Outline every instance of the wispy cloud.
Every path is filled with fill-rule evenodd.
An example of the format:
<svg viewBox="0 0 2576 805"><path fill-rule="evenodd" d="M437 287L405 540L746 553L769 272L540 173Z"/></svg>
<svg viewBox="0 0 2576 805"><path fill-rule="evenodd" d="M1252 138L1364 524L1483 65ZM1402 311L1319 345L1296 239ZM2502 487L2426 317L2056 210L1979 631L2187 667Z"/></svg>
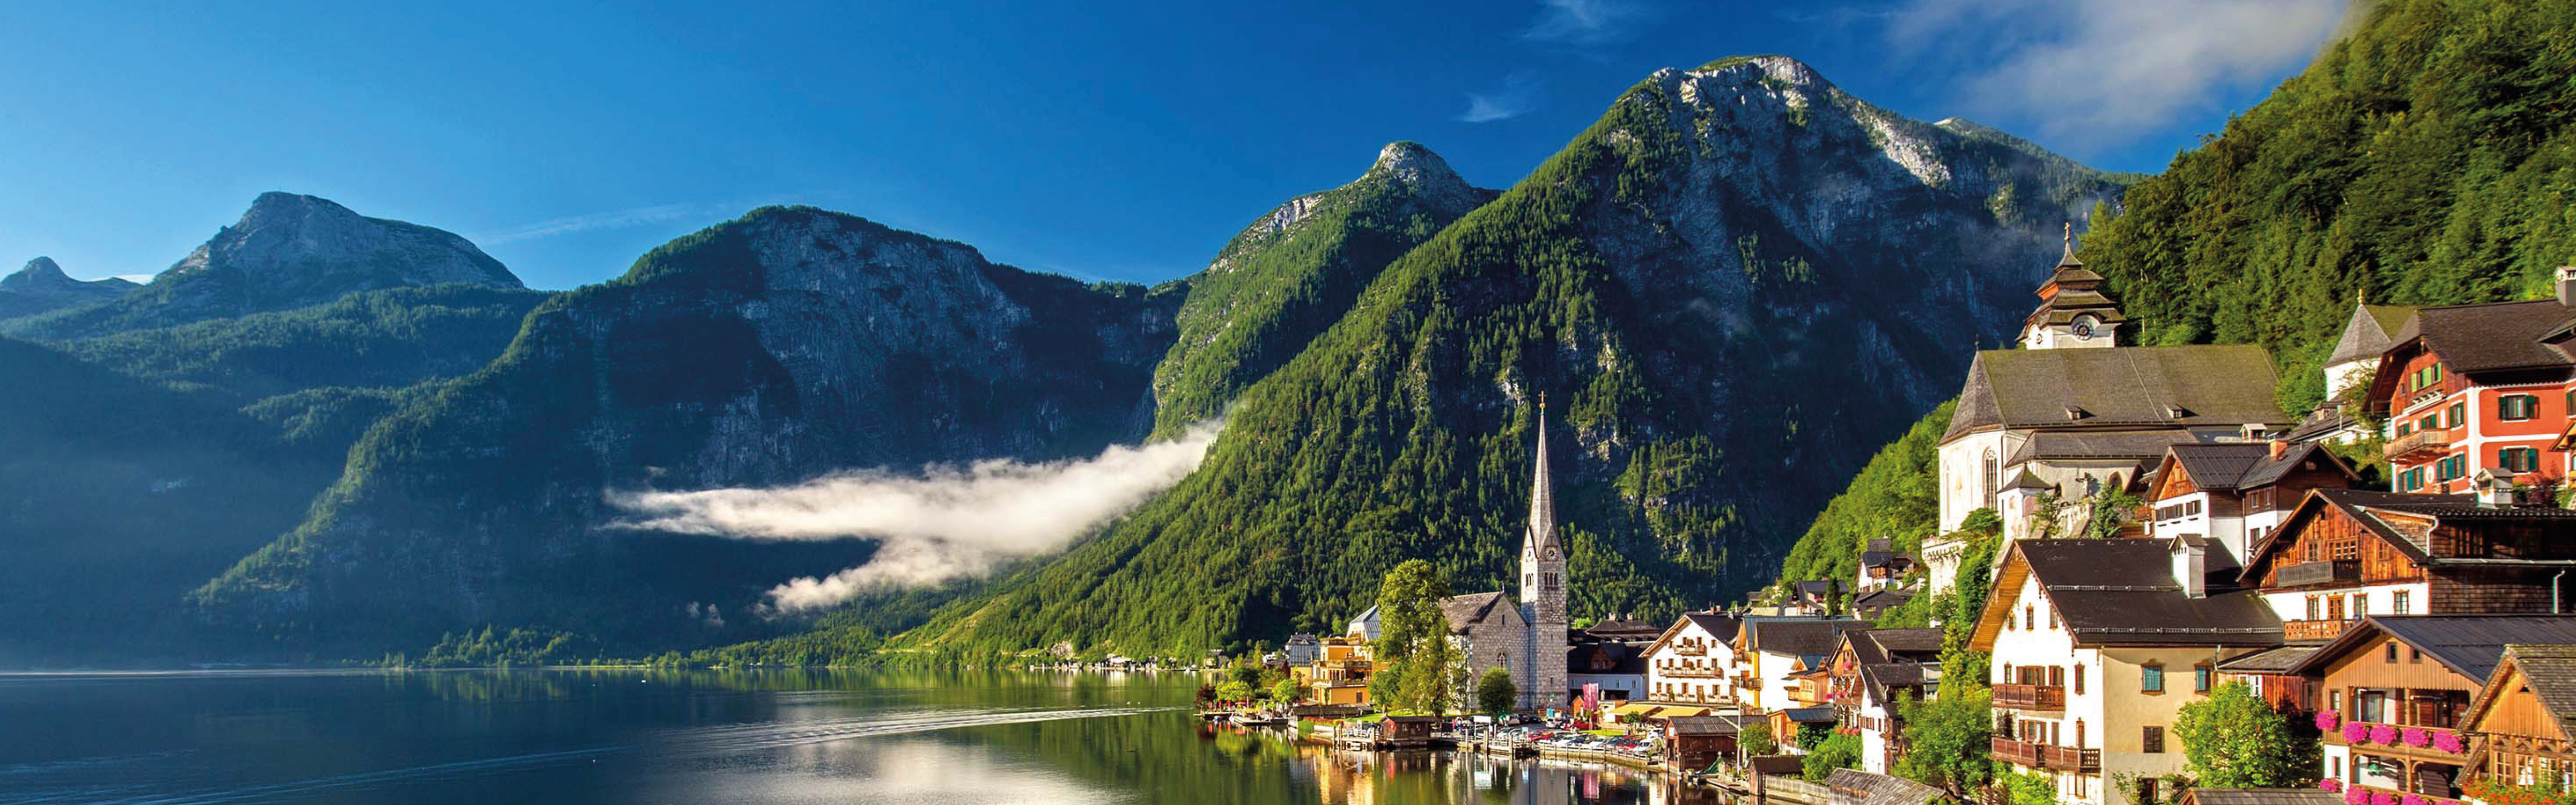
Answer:
<svg viewBox="0 0 2576 805"><path fill-rule="evenodd" d="M1595 47L1619 43L1636 36L1641 25L1655 17L1654 8L1641 0L1541 0L1540 18L1522 34L1526 40L1569 44L1584 47Z"/></svg>
<svg viewBox="0 0 2576 805"><path fill-rule="evenodd" d="M1134 447L1112 446L1091 459L1043 464L991 461L908 477L879 472L848 473L781 488L609 494L609 502L637 516L627 527L771 541L871 539L879 545L869 562L824 576L795 578L770 590L765 608L775 614L833 606L872 589L925 585L985 573L1001 561L1060 550L1081 534L1138 505L1197 469L1222 426L1212 421L1191 428L1177 440Z"/></svg>
<svg viewBox="0 0 2576 805"><path fill-rule="evenodd" d="M661 223L709 215L711 211L706 204L670 204L605 211L545 220L472 237L480 245L495 245L587 231L624 228Z"/></svg>
<svg viewBox="0 0 2576 805"><path fill-rule="evenodd" d="M2214 105L2222 90L2255 87L2275 81L2313 57L2336 33L2348 0L1902 0L1887 14L1853 15L1851 20L1879 25L1895 59L1934 64L1953 71L1952 96L1972 116L1982 116L2072 144L2102 147L2121 145L2168 125L2181 113Z"/></svg>
<svg viewBox="0 0 2576 805"><path fill-rule="evenodd" d="M1536 85L1534 77L1525 70L1507 76L1502 87L1492 92L1480 93L1466 93L1467 107L1455 119L1469 123L1484 123L1510 119L1529 112L1535 107Z"/></svg>

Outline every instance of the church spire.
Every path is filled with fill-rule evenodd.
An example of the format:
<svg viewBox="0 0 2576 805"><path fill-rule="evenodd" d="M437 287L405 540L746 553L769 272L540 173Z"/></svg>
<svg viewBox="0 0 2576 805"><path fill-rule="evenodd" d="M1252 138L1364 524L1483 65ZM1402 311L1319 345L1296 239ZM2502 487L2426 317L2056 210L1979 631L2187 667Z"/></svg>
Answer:
<svg viewBox="0 0 2576 805"><path fill-rule="evenodd" d="M1536 455L1528 528L1527 541L1531 547L1544 553L1546 548L1556 544L1556 521L1553 505L1553 496L1548 447L1545 392L1541 392L1539 398L1539 414L1536 430L1537 434Z"/></svg>

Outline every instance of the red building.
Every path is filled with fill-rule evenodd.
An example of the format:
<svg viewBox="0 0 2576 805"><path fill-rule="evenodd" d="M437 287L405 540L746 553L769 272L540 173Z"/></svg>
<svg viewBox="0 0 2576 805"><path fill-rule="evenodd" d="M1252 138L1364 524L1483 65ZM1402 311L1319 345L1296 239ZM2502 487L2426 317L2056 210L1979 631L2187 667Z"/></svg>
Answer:
<svg viewBox="0 0 2576 805"><path fill-rule="evenodd" d="M2397 334L2379 364L2370 395L2373 406L2385 408L2390 428L2385 448L2395 491L2434 494L2465 492L2480 469L2525 485L2552 486L2567 477L2570 464L2569 438L2576 431L2576 331L2576 269L2561 268L2556 300L2421 308Z"/></svg>

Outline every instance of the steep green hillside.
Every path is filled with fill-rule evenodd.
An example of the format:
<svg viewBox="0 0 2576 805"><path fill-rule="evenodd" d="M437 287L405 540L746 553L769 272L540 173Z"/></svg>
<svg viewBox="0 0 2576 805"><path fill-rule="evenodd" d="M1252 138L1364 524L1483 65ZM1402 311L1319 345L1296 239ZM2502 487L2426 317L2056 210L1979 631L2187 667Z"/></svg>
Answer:
<svg viewBox="0 0 2576 805"><path fill-rule="evenodd" d="M1015 650L1053 645L1158 653L1237 645L1337 623L1362 608L1384 570L1403 558L1430 558L1463 590L1498 588L1510 573L1527 498L1536 396L1553 399L1560 514L1571 549L1575 613L1668 613L1738 594L1768 578L1791 534L1869 452L1952 391L1969 345L2001 333L2056 248L2057 209L2107 196L2111 179L1992 140L1899 118L1842 93L1793 59L1764 57L1659 73L1618 99L1603 119L1525 180L1388 266L1344 318L1277 372L1245 389L1206 465L1169 493L1061 558L996 582L989 592L952 604L901 644L955 650Z"/></svg>
<svg viewBox="0 0 2576 805"><path fill-rule="evenodd" d="M2576 68L2576 1L2388 0L2372 6L2350 35L2203 146L2180 155L2166 172L2131 189L2117 216L2099 222L2081 251L2139 324L2139 343L2259 343L2273 350L2281 368L2280 400L2291 413L2305 413L2326 394L2317 368L2358 298L2376 303L2443 304L2498 300L2542 293L2552 269L2576 257Z"/></svg>
<svg viewBox="0 0 2576 805"><path fill-rule="evenodd" d="M1437 155L1417 144L1401 141L1384 147L1376 163L1357 181L1336 189L1296 198L1265 215L1230 241L1208 268L1191 278L1190 291L1176 318L1180 337L1156 370L1157 432L1167 434L1216 414L1245 387L1277 369L1345 313L1361 291L1390 262L1496 194L1464 183Z"/></svg>
<svg viewBox="0 0 2576 805"><path fill-rule="evenodd" d="M130 662L169 661L189 656L193 644L179 605L187 591L295 523L314 491L326 485L338 466L337 455L283 447L267 425L241 416L224 400L123 376L38 345L0 337L0 376L11 381L0 392L0 610L8 618L0 633L0 667L58 667L109 659Z"/></svg>
<svg viewBox="0 0 2576 805"><path fill-rule="evenodd" d="M1956 401L1942 404L1871 458L1843 492L1832 499L1795 544L1783 564L1782 580L1851 579L1857 575L1860 549L1872 538L1892 538L1898 550L1917 553L1938 522L1937 445L1950 420Z"/></svg>

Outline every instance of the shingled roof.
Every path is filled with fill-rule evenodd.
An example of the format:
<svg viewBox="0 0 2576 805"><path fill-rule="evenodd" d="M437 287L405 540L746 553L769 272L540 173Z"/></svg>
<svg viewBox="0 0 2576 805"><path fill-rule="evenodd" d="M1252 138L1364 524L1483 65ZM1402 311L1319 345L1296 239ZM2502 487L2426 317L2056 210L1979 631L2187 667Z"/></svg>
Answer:
<svg viewBox="0 0 2576 805"><path fill-rule="evenodd" d="M2343 801L2340 795L2313 787L2271 788L2215 788L2202 787L2188 789L2182 802L2200 805L2342 805Z"/></svg>
<svg viewBox="0 0 2576 805"><path fill-rule="evenodd" d="M2569 356L2543 343L2541 339L2568 325L2576 312L2554 300L2420 308L2394 336L2396 345L2421 338L2424 347L2436 354L2450 371L2461 374L2508 370L2571 366Z"/></svg>
<svg viewBox="0 0 2576 805"><path fill-rule="evenodd" d="M2330 366L2356 360L2375 360L2397 341L2395 334L2402 330L2417 308L2408 306L2358 304L2325 363Z"/></svg>
<svg viewBox="0 0 2576 805"><path fill-rule="evenodd" d="M1987 350L1976 354L1944 443L1969 433L1998 428L2080 428L2154 425L2233 428L2248 423L2289 424L2271 394L2276 379L2269 355L2262 347L2250 345L2195 345L2154 347Z"/></svg>
<svg viewBox="0 0 2576 805"><path fill-rule="evenodd" d="M2508 645L2520 643L2576 643L2576 616L2535 614L2478 614L2470 615L2370 615L2287 670L2290 675L2322 673L2330 663L2385 636L2401 641L2456 673L2471 680L2484 681L2492 674Z"/></svg>
<svg viewBox="0 0 2576 805"><path fill-rule="evenodd" d="M1943 790L1909 779L1848 769L1836 769L1827 777L1826 784L1835 803L1851 803L1855 805L1921 805L1942 800L1947 795Z"/></svg>
<svg viewBox="0 0 2576 805"><path fill-rule="evenodd" d="M1486 592L1448 597L1442 600L1440 606L1452 633L1463 634L1470 632L1475 625L1492 616L1499 610L1517 611L1503 592Z"/></svg>
<svg viewBox="0 0 2576 805"><path fill-rule="evenodd" d="M2576 645L2515 644L2507 647L2499 662L2500 672L2490 676L2472 703L2466 720L2468 726L2476 726L2503 696L2527 689L2558 724L2562 735L2576 735ZM2520 685L2507 684L2518 678Z"/></svg>
<svg viewBox="0 0 2576 805"><path fill-rule="evenodd" d="M1747 650L1806 657L1820 657L1832 652L1843 631L1870 628L1869 622L1855 619L1755 618L1744 623Z"/></svg>
<svg viewBox="0 0 2576 805"><path fill-rule="evenodd" d="M2271 458L2269 445L2260 441L2199 444L2177 444L2170 448L2171 457L2184 471L2195 486L2203 490L2230 491L2259 488L2277 482L2312 461L2331 467L2356 480L2358 476L2332 453L2313 443L2288 446L2278 460Z"/></svg>
<svg viewBox="0 0 2576 805"><path fill-rule="evenodd" d="M2079 645L2165 645L2272 646L2282 642L2281 622L2256 591L2215 592L2199 598L2191 595L2162 570L2170 566L2170 539L2028 539L2013 542L1995 590L2016 590L2024 575L2034 577ZM2000 629L1998 618L1981 618L1974 640L1989 647ZM2012 606L2009 596L1997 595L1988 602L1989 611Z"/></svg>

